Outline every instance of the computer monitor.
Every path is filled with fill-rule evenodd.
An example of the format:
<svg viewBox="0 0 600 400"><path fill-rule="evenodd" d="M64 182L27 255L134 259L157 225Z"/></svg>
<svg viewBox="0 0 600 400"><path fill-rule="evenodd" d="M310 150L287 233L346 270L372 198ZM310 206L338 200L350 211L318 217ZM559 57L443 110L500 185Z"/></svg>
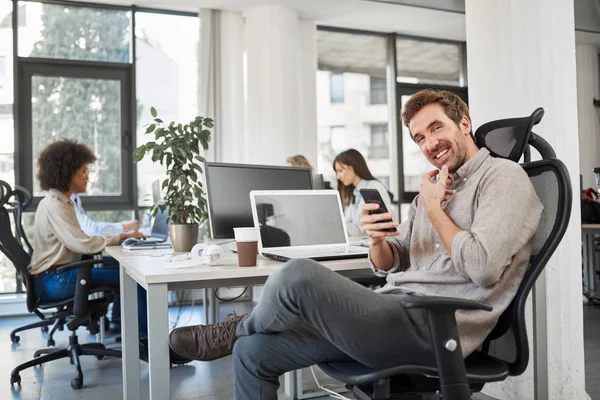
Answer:
<svg viewBox="0 0 600 400"><path fill-rule="evenodd" d="M311 168L305 167L290 167L209 162L205 163L205 173L211 234L213 239L229 239L234 238L233 227L254 227L249 193L253 190L302 190L313 189L313 181Z"/></svg>

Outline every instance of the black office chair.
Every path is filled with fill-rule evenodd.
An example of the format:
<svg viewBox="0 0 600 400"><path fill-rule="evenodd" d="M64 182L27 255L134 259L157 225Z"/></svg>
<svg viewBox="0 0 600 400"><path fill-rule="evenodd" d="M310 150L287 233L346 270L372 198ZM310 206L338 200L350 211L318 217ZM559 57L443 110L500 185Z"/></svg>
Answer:
<svg viewBox="0 0 600 400"><path fill-rule="evenodd" d="M23 212L30 204L32 200L32 196L28 190L16 184L13 190L8 183L0 180L0 204L5 204L6 208L12 212L14 228L13 235L16 240L30 256L33 254L33 249L26 235L22 225L22 218ZM19 343L20 337L16 333L39 327L43 333L49 333L47 340L47 346L55 346L54 335L57 330L64 330L65 318L69 315L64 307L60 307L50 314L35 313L42 320L16 328L10 332L10 338L12 343ZM24 285L21 275L17 270L17 279ZM54 324L51 330L47 327Z"/></svg>
<svg viewBox="0 0 600 400"><path fill-rule="evenodd" d="M76 368L78 376L71 380L71 388L76 389L83 387L83 376L80 365L79 356L86 355L92 355L100 359L106 356L121 357L121 351L106 349L102 343L95 343L79 344L76 332L77 328L85 325L91 334L97 334L99 330L99 319L103 317L117 290L113 288L100 287L90 290L89 283L93 266L102 262L101 258L88 258L81 261L62 266L57 270L62 271L77 269L77 285L74 297L52 302L44 302L37 297L33 289L33 278L26 269L32 259L15 238L11 230L9 213L6 203L0 205L0 251L15 265L27 289L27 306L29 311L35 313L42 318L42 310L53 309L64 309L66 325L71 332L68 347L62 348L50 347L38 350L34 354L34 359L17 366L11 373L10 384L20 384L21 380L19 372L30 367L61 358L69 358ZM102 296L91 300L87 299L90 293L103 292ZM7 195L2 195L0 201L8 201Z"/></svg>
<svg viewBox="0 0 600 400"><path fill-rule="evenodd" d="M345 383L357 399L415 399L440 398L454 400L471 399L471 393L480 391L486 383L505 380L509 376L518 376L524 372L529 361L529 345L526 332L525 315L526 300L537 278L554 252L566 231L571 213L572 193L568 172L564 164L555 158L555 153L546 141L531 131L532 127L540 121L543 115L543 109L537 109L530 117L496 121L480 127L476 133L476 141L479 146L491 147L492 154L503 156L517 162L524 153L525 163L521 164L529 176L544 207L542 217L535 236L530 265L515 297L479 350L463 361L455 316L456 310L492 310L489 305L467 300L435 297L411 297L403 302L403 307L427 309L437 366L417 365L401 365L379 370L369 368L357 362L332 362L318 365L326 374ZM542 155L542 160L530 162L529 144ZM363 278L361 284L368 284L367 279ZM508 141L513 147L504 145Z"/></svg>

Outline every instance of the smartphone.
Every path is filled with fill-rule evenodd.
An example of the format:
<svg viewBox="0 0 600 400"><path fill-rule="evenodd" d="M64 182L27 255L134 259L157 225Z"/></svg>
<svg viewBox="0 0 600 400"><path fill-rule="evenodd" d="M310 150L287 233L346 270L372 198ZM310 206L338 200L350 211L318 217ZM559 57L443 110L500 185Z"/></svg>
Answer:
<svg viewBox="0 0 600 400"><path fill-rule="evenodd" d="M366 203L375 203L380 205L379 209L370 211L371 214L379 214L388 213L386 206L378 190L374 189L360 189L359 191L365 202ZM383 231L390 232L395 232L397 231L396 227L389 228L383 229ZM381 223L388 222L392 222L392 219L387 219L389 220L380 221Z"/></svg>

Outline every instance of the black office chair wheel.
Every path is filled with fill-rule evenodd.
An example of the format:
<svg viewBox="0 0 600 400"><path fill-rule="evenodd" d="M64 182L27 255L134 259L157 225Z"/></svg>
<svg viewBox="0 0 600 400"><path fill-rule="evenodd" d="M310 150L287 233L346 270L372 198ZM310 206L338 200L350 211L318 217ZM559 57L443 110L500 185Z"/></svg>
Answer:
<svg viewBox="0 0 600 400"><path fill-rule="evenodd" d="M15 344L19 343L20 339L20 336L19 336L15 334L10 334L10 337L13 344Z"/></svg>
<svg viewBox="0 0 600 400"><path fill-rule="evenodd" d="M76 390L79 389L81 389L83 385L83 379L75 378L71 380L71 387Z"/></svg>
<svg viewBox="0 0 600 400"><path fill-rule="evenodd" d="M55 346L55 341L53 339L49 339L47 342L47 346L50 347Z"/></svg>
<svg viewBox="0 0 600 400"><path fill-rule="evenodd" d="M44 333L48 333L49 331L49 330L48 326L43 326L42 328L41 326L41 331Z"/></svg>
<svg viewBox="0 0 600 400"><path fill-rule="evenodd" d="M16 374L11 374L11 376L10 381L11 385L15 384L15 383L19 385L21 384L21 378L19 374L18 373Z"/></svg>

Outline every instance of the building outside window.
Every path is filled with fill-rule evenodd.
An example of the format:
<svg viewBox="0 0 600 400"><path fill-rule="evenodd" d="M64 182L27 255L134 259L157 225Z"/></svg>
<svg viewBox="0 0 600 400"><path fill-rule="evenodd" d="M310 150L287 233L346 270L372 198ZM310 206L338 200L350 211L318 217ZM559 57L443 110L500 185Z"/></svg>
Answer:
<svg viewBox="0 0 600 400"><path fill-rule="evenodd" d="M389 114L385 93L381 94L381 81L375 80L375 88L371 77L386 77L386 48L384 36L333 31L318 29L317 34L318 68L317 77L318 162L317 167L318 172L324 174L325 179L332 182L336 181L332 165L334 158L340 152L353 147L364 156L373 175L380 177L389 177L390 169L390 160L388 156L375 158L370 157L372 142L371 126L381 124L387 125ZM342 103L334 103L332 95L337 76L343 77L344 98ZM372 89L377 92L377 104L372 104ZM341 131L343 126L343 141Z"/></svg>
<svg viewBox="0 0 600 400"><path fill-rule="evenodd" d="M370 104L387 104L387 85L385 77L378 77L370 76Z"/></svg>
<svg viewBox="0 0 600 400"><path fill-rule="evenodd" d="M344 103L344 74L330 74L330 93L331 103Z"/></svg>
<svg viewBox="0 0 600 400"><path fill-rule="evenodd" d="M375 124L371 126L371 145L369 149L369 158L379 159L380 158L388 158L390 149L388 143L388 124Z"/></svg>

